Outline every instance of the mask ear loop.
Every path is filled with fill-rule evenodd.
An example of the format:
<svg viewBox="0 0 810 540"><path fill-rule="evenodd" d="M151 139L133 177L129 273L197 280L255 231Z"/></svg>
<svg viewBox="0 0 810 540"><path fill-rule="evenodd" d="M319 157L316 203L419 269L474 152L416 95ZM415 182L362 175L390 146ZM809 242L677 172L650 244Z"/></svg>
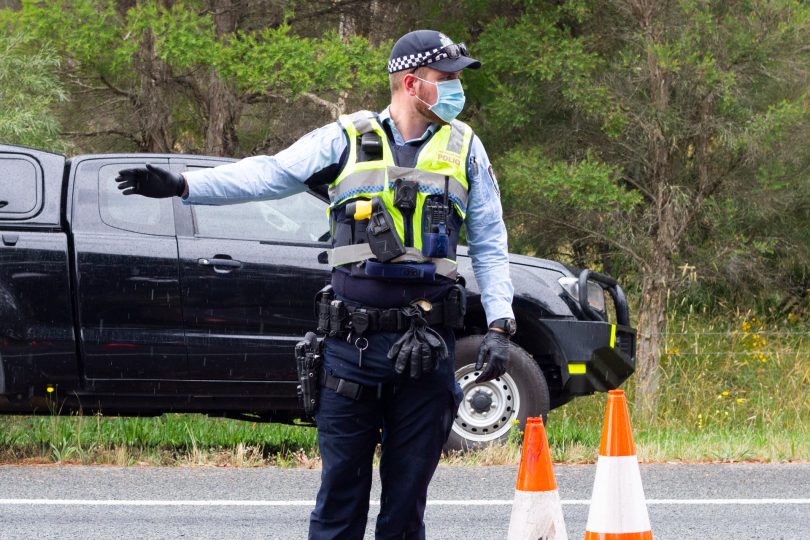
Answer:
<svg viewBox="0 0 810 540"><path fill-rule="evenodd" d="M414 97L428 107L429 109L433 107L439 103L439 99L438 92L437 90L437 102L432 105L421 99L418 95L414 94ZM419 77L414 74L414 77L419 80L425 82L429 84L432 84L438 88L438 84L430 81L428 81Z"/></svg>

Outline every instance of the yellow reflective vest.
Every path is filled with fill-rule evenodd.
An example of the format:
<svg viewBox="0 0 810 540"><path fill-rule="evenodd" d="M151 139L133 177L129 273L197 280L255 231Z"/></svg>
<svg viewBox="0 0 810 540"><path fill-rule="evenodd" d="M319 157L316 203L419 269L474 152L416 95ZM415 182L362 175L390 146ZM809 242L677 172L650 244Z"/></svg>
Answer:
<svg viewBox="0 0 810 540"><path fill-rule="evenodd" d="M343 211L348 203L377 197L383 202L391 217L397 234L405 247L406 253L390 262L434 262L438 273L450 277L456 277L455 253L458 240L458 231L465 216L469 192L467 173L467 161L473 133L470 127L457 120L440 128L420 147L413 167L397 166L387 135L374 114L368 111L360 111L354 114L341 116L338 121L347 134L349 147L346 163L335 180L329 185L330 211L334 246L330 253L330 263L335 266L361 262L373 257L364 234L365 222L354 223ZM424 222L423 209L428 198L444 198L446 187L448 200L454 211L450 223L450 249L447 257L439 259L427 257L422 253ZM398 180L417 182L416 207L411 211L402 211L394 205L395 187ZM364 160L359 140L362 135L373 131L382 143L382 156L377 155L371 160Z"/></svg>

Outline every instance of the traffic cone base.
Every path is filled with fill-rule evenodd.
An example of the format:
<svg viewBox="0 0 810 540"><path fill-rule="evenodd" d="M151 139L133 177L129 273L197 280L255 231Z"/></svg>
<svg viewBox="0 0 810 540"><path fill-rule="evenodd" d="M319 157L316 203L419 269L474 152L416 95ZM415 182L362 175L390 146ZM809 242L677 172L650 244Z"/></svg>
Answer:
<svg viewBox="0 0 810 540"><path fill-rule="evenodd" d="M544 492L535 492L517 491L515 495L507 540L524 540L528 539L537 540L567 540L567 534L562 511L561 502L558 490Z"/></svg>
<svg viewBox="0 0 810 540"><path fill-rule="evenodd" d="M568 540L567 533L564 521L561 503L554 474L550 453L542 418L527 418L520 463L507 540Z"/></svg>
<svg viewBox="0 0 810 540"><path fill-rule="evenodd" d="M585 540L653 540L653 536L651 531L636 533L594 533L586 530Z"/></svg>

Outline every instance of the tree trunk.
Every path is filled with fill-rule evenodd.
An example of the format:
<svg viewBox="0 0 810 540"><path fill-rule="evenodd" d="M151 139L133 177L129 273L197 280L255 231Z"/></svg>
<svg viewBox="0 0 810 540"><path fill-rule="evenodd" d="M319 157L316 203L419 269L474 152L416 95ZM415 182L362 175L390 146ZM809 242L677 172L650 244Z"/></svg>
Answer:
<svg viewBox="0 0 810 540"><path fill-rule="evenodd" d="M641 303L639 307L637 359L635 404L636 408L647 421L654 420L656 411L660 378L660 361L665 325L667 294L668 290L665 281L655 276L645 275L642 281Z"/></svg>
<svg viewBox="0 0 810 540"><path fill-rule="evenodd" d="M206 120L204 150L207 155L233 156L236 152L238 143L236 128L242 110L242 104L234 93L216 70L212 68L208 78L207 91L204 104ZM238 9L234 4L234 0L210 0L209 5L212 12L217 35L221 36L234 32L238 25Z"/></svg>
<svg viewBox="0 0 810 540"><path fill-rule="evenodd" d="M139 85L134 98L135 116L139 132L140 150L144 152L167 153L172 151L173 141L170 124L171 108L170 92L168 86L170 78L169 68L163 61L158 58L155 49L155 37L151 30L147 30L144 35L134 63L139 79Z"/></svg>
<svg viewBox="0 0 810 540"><path fill-rule="evenodd" d="M635 402L638 410L647 421L654 420L657 405L660 374L660 360L662 340L665 323L667 293L674 276L672 270L674 257L678 250L678 216L677 201L673 187L673 170L672 149L662 123L656 118L643 126L647 141L648 173L655 195L655 206L651 231L653 235L649 263L643 270L641 303L639 309L636 385ZM646 44L647 54L646 62L648 81L648 92L650 103L662 119L669 113L672 81L667 71L660 65L656 53L656 46L661 40L661 27L657 24L656 17L660 4L650 0L634 0L630 4L633 15L637 20Z"/></svg>
<svg viewBox="0 0 810 540"><path fill-rule="evenodd" d="M232 156L236 153L238 142L236 126L241 114L241 104L233 93L222 79L217 71L213 70L210 74L206 106L207 112L207 119L205 137L205 151L206 155Z"/></svg>

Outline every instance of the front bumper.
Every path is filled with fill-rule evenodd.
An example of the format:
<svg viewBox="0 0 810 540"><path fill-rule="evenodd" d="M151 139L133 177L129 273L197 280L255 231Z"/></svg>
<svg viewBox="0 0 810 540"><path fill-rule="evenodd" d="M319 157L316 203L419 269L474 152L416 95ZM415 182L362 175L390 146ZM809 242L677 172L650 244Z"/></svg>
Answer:
<svg viewBox="0 0 810 540"><path fill-rule="evenodd" d="M542 323L551 334L563 359L560 365L560 380L564 394L571 396L584 395L616 389L635 371L636 330L628 326L598 321L584 321L568 319L541 319Z"/></svg>

